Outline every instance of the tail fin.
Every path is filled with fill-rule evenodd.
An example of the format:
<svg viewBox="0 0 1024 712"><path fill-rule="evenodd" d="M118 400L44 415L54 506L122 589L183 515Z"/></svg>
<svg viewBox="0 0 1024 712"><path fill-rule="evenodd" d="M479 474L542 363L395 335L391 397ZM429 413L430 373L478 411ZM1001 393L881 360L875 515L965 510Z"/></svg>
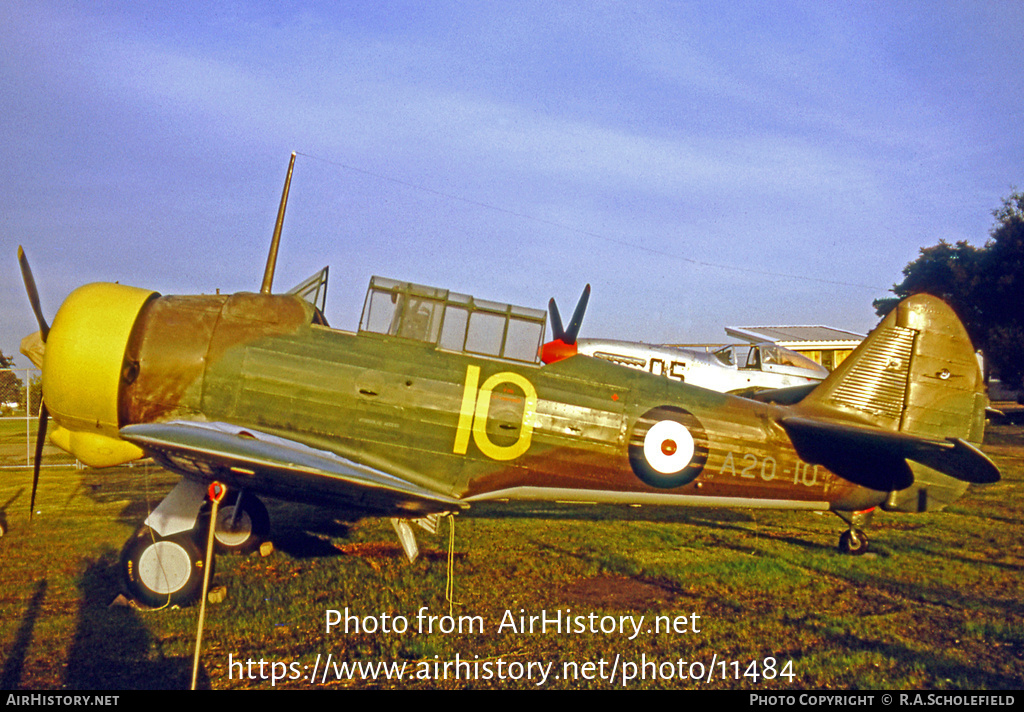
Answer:
<svg viewBox="0 0 1024 712"><path fill-rule="evenodd" d="M1000 479L997 467L973 445L983 441L987 397L979 363L966 330L952 309L940 299L925 294L905 299L826 380L795 406L782 422L801 455L807 461L823 464L844 478L870 488L891 492L884 508L905 511L921 511L941 507L963 494L969 482L992 482Z"/></svg>
<svg viewBox="0 0 1024 712"><path fill-rule="evenodd" d="M977 444L983 439L987 397L979 363L966 330L952 309L943 300L922 293L903 300L834 372L798 405L801 414L850 420L880 428L926 438L949 439L954 438Z"/></svg>

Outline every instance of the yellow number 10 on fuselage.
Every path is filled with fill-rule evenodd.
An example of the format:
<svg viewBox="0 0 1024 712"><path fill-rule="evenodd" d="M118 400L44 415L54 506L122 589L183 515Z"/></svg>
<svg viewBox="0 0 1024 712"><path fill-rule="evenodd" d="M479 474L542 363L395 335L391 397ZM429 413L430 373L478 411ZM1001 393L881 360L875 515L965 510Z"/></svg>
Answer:
<svg viewBox="0 0 1024 712"><path fill-rule="evenodd" d="M479 387L480 367L473 365L468 365L453 452L457 454L466 454L471 432L474 441L481 452L491 459L502 461L514 459L524 454L531 444L537 409L537 394L533 385L524 376L511 372L500 372L489 377ZM504 383L509 383L520 388L525 397L519 437L514 444L505 446L495 445L490 439L486 431L491 395L495 387Z"/></svg>

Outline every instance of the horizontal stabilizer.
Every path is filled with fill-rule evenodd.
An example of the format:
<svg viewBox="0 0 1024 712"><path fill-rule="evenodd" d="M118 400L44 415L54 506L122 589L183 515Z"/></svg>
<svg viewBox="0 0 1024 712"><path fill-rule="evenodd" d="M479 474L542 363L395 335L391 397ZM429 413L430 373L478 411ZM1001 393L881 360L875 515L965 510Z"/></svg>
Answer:
<svg viewBox="0 0 1024 712"><path fill-rule="evenodd" d="M732 391L731 394L762 402L784 405L791 405L799 402L812 392L819 384L816 382L800 385L768 389L748 389L737 391Z"/></svg>
<svg viewBox="0 0 1024 712"><path fill-rule="evenodd" d="M781 421L801 458L813 464L821 464L847 480L874 489L884 491L905 489L913 483L913 474L905 461L909 460L921 464L961 481L977 484L992 483L1000 480L999 470L987 456L974 446L959 438L939 440L849 423L801 417L785 417Z"/></svg>
<svg viewBox="0 0 1024 712"><path fill-rule="evenodd" d="M280 495L282 487L301 490L291 494L297 499L315 499L319 496L337 498L358 506L397 512L424 513L451 511L463 508L465 504L443 494L425 489L400 477L363 465L330 452L247 428L224 423L174 421L126 426L119 431L122 438L139 446L173 471L210 481L217 479L242 480L254 491Z"/></svg>

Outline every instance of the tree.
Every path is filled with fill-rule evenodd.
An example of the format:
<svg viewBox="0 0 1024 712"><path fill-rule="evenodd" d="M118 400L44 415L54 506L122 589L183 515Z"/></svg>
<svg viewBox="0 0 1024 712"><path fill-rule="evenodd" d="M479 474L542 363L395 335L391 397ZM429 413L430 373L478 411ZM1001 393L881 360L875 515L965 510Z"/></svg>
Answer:
<svg viewBox="0 0 1024 712"><path fill-rule="evenodd" d="M1015 191L1008 197L1003 199L1003 203L1002 207L993 211L993 214L999 224L1004 224L1016 220L1024 220L1024 193Z"/></svg>
<svg viewBox="0 0 1024 712"><path fill-rule="evenodd" d="M30 380L28 396L29 400L30 416L38 416L42 399L42 375L37 373L31 376ZM25 405L23 400L22 405Z"/></svg>
<svg viewBox="0 0 1024 712"><path fill-rule="evenodd" d="M946 300L962 319L975 346L983 351L990 368L1004 383L1019 388L1024 380L1024 361L1020 356L1024 351L1024 193L1014 191L993 213L995 224L984 247L977 248L963 241L953 245L941 240L938 245L921 249L919 257L903 269L904 281L891 288L896 297L874 300L877 314L884 316L903 298L918 293L928 293Z"/></svg>
<svg viewBox="0 0 1024 712"><path fill-rule="evenodd" d="M19 406L24 407L24 386L21 380L13 370L13 357L7 357L0 349L0 414L8 415ZM15 407L9 404L17 404Z"/></svg>

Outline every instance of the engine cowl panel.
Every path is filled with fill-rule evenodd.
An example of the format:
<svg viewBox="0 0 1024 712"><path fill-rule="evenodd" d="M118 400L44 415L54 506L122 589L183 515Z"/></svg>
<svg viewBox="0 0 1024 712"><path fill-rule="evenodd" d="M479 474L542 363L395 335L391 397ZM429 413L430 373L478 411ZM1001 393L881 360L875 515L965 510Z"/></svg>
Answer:
<svg viewBox="0 0 1024 712"><path fill-rule="evenodd" d="M57 313L46 341L43 368L43 395L48 411L60 427L54 434L54 442L89 465L105 466L141 457L142 452L118 439L119 421L119 404L126 347L139 314L150 300L158 295L152 291L118 284L94 283L78 288L68 296ZM74 437L80 432L85 438Z"/></svg>

